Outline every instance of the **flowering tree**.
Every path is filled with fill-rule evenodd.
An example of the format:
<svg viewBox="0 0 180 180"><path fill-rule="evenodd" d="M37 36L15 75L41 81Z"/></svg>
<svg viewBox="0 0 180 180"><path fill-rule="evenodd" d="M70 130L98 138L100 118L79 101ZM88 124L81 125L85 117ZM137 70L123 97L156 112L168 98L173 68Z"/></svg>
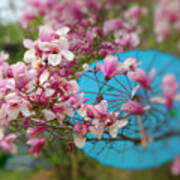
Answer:
<svg viewBox="0 0 180 180"><path fill-rule="evenodd" d="M180 5L178 1L176 0L171 1L169 0L160 0L155 9L155 31L157 35L157 41L161 42L162 41L172 33L171 27L172 28L173 28L177 31L179 31L180 29Z"/></svg>
<svg viewBox="0 0 180 180"><path fill-rule="evenodd" d="M139 144L145 149L147 148L147 142L169 137L174 136L178 132L169 132L162 137L152 138L143 127L142 117L153 108L152 104L165 107L168 113L173 108L176 101L180 102L180 97L178 85L177 74L163 72L164 74L161 80L161 96L157 93L153 93L152 82L159 76L155 68L148 72L140 66L145 62L138 61L140 59L133 57L129 57L122 61L112 54L135 48L141 43L140 36L144 29L139 20L147 15L148 9L137 5L129 8L127 5L129 1L120 0L122 1L111 0L103 1L93 0L89 1L81 0L76 1L66 0L27 0L27 9L21 13L20 21L24 28L30 28L32 19L41 16L43 17L44 25L39 26L39 37L35 40L25 39L23 43L27 50L24 55L24 61L11 65L7 63L8 55L3 52L0 55L0 113L1 111L0 145L3 151L7 153L13 153L17 151L15 140L25 136L25 143L30 146L29 152L35 155L39 155L48 141L53 141L55 138L68 141L71 150L73 142L79 148L83 148L86 142L101 141L114 141L127 140ZM106 86L111 89L116 89L107 83L114 79L120 81L122 76L137 84L131 90L130 97L125 85L123 91L119 90L119 97L125 97L122 101L118 99L115 104L121 103L119 108L110 110L108 107L110 103L104 96L109 93L101 90ZM94 80L102 85L96 95L95 102L89 103L90 99L85 96L86 92L79 87L77 80L88 73L99 74L103 74L104 81L100 82L98 78ZM177 25L180 21L178 10L169 13L167 17L162 16L165 7L162 2L158 6L162 7L156 14L156 32L159 40L163 40L168 35L163 28L159 21L172 22ZM128 136L122 136L119 130L127 128L131 116L137 117L137 121L141 137L135 139ZM148 99L149 104L144 104L138 93L142 89L151 95ZM92 70L88 64L105 57L104 62L98 62ZM120 2L122 6L117 6ZM90 133L93 137L89 136Z"/></svg>

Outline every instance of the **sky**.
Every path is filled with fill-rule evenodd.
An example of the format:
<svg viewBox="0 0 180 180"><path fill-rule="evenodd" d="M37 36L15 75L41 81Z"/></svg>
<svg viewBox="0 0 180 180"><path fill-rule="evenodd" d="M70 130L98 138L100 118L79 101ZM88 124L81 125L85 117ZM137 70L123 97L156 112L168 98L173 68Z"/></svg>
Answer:
<svg viewBox="0 0 180 180"><path fill-rule="evenodd" d="M16 21L19 13L19 11L23 6L23 2L25 2L25 0L0 0L0 23L2 24L6 24L11 23ZM11 9L10 6L10 1L13 4L16 10Z"/></svg>

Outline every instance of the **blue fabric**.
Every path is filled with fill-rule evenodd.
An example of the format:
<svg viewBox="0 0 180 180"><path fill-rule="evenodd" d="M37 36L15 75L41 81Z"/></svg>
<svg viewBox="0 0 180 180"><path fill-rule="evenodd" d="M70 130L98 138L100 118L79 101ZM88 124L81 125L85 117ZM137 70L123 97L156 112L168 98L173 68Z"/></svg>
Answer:
<svg viewBox="0 0 180 180"><path fill-rule="evenodd" d="M131 169L138 170L160 166L172 159L180 153L180 137L176 136L163 139L157 141L149 142L148 143L147 149L144 150L140 144L134 144L133 142L124 140L112 142L97 141L95 142L87 142L83 150L86 154L101 163L101 164L111 166L120 169ZM107 86L102 72L98 72L96 75L91 72L85 72L81 77L79 81L79 85L82 92L85 92L85 97L89 98L88 103L96 103L97 93L98 92L103 95L104 99L108 101L108 111L117 111L121 112L120 108L122 104L128 101L132 88L135 87L136 83L128 79L123 75L119 75L109 81ZM163 76L168 73L174 73L178 82L180 83L180 60L178 57L165 53L154 50L133 50L122 53L113 54L117 56L119 61L123 61L129 57L134 57L138 59L138 61L143 63L139 67L145 70L148 75L152 68L156 68L157 74L152 83L152 91L144 91L142 87L139 92L142 97L142 103L147 103L147 97L151 97L153 92L157 96L162 96L161 89L161 81ZM175 116L171 115L163 105L153 105L153 109L142 117L143 126L148 132L149 136L155 138L172 131L180 131L180 103L176 102L174 106ZM119 130L119 133L132 138L140 138L139 128L136 117L132 116L128 118L129 122L128 126ZM89 68L93 69L97 63L102 62L103 60L92 64ZM88 137L96 138L89 133ZM112 138L105 135L110 139Z"/></svg>

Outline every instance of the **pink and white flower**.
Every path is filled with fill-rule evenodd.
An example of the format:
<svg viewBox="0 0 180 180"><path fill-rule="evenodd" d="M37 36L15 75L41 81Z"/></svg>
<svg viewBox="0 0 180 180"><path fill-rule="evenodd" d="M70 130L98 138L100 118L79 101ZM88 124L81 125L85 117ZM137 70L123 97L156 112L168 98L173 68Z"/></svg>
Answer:
<svg viewBox="0 0 180 180"><path fill-rule="evenodd" d="M176 82L175 76L173 74L169 74L165 76L164 77L162 81L163 93L163 95L166 101L166 104L167 108L171 109L173 107L173 103L175 99L177 96L177 88L178 86Z"/></svg>
<svg viewBox="0 0 180 180"><path fill-rule="evenodd" d="M75 145L79 148L83 148L86 142L86 136L88 132L88 127L84 124L79 124L81 123L77 124L74 126L75 135L74 136L74 141Z"/></svg>
<svg viewBox="0 0 180 180"><path fill-rule="evenodd" d="M20 114L20 112L23 116L28 117L31 115L30 106L30 104L24 99L14 94L8 94L10 95L6 96L7 106L7 112L8 120L16 120Z"/></svg>
<svg viewBox="0 0 180 180"><path fill-rule="evenodd" d="M9 57L9 55L2 51L0 53L0 65L2 65L5 61L6 63L6 61Z"/></svg>
<svg viewBox="0 0 180 180"><path fill-rule="evenodd" d="M114 138L116 138L118 136L118 132L120 128L123 128L127 126L128 124L128 120L126 119L118 119L120 120L116 120L116 122L112 124L109 128L109 134Z"/></svg>
<svg viewBox="0 0 180 180"><path fill-rule="evenodd" d="M156 72L155 69L152 69L150 73L149 78L147 76L144 70L140 69L135 69L137 70L133 72L133 71L128 72L128 74L127 74L129 78L139 83L140 83L140 85L144 88L145 88L149 89L151 86L152 81L154 78Z"/></svg>
<svg viewBox="0 0 180 180"><path fill-rule="evenodd" d="M42 126L38 126L34 128L28 128L27 133L28 136L36 137L40 135L48 129L48 127L43 125Z"/></svg>
<svg viewBox="0 0 180 180"><path fill-rule="evenodd" d="M28 139L27 144L33 147L30 148L30 153L31 153L37 156L40 154L45 144L46 140L43 138L34 138L29 140Z"/></svg>
<svg viewBox="0 0 180 180"><path fill-rule="evenodd" d="M128 116L133 115L143 115L145 111L144 112L144 107L138 102L137 101L129 100L129 102L122 105L121 109L126 112Z"/></svg>
<svg viewBox="0 0 180 180"><path fill-rule="evenodd" d="M14 141L17 137L15 134L10 134L6 136L5 134L3 137L1 135L0 144L1 149L2 147L3 152L8 153L16 153L17 151L16 145L13 143Z"/></svg>

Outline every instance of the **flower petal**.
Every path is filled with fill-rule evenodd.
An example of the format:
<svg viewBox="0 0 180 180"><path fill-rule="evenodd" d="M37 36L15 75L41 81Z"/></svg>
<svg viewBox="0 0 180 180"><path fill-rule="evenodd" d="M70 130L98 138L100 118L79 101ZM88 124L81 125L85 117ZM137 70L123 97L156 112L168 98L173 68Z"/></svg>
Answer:
<svg viewBox="0 0 180 180"><path fill-rule="evenodd" d="M54 66L56 66L60 64L62 60L62 58L60 54L50 54L48 57L48 63Z"/></svg>
<svg viewBox="0 0 180 180"><path fill-rule="evenodd" d="M39 81L41 85L46 81L48 80L49 76L49 72L48 71L44 71L41 75L39 79Z"/></svg>
<svg viewBox="0 0 180 180"><path fill-rule="evenodd" d="M74 55L71 51L67 50L63 50L62 52L61 50L61 54L68 60L71 61L74 59Z"/></svg>
<svg viewBox="0 0 180 180"><path fill-rule="evenodd" d="M75 132L74 141L74 142L77 147L81 149L82 148L83 148L86 142L86 137L81 136L76 133Z"/></svg>
<svg viewBox="0 0 180 180"><path fill-rule="evenodd" d="M65 36L70 30L70 28L65 26L66 27L63 27L56 31L56 34L60 36Z"/></svg>

